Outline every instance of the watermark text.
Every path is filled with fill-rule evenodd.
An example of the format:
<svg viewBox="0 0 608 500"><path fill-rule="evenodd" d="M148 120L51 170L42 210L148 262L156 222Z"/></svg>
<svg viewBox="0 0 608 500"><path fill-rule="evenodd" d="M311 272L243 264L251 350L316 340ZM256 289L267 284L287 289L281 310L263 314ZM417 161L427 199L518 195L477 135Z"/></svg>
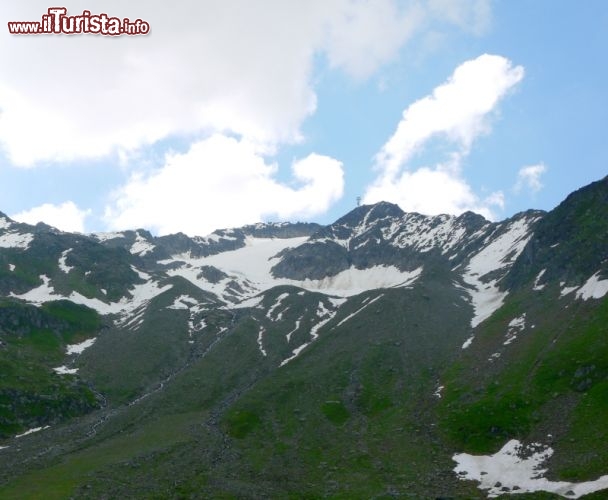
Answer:
<svg viewBox="0 0 608 500"><path fill-rule="evenodd" d="M8 21L8 29L10 34L21 35L66 34L70 35L77 34L92 34L112 36L129 35L147 35L150 31L150 26L148 22L138 19L133 21L127 18L110 17L106 13L94 14L85 9L80 15L68 15L66 7L51 7L42 17L41 21L28 22L24 21Z"/></svg>

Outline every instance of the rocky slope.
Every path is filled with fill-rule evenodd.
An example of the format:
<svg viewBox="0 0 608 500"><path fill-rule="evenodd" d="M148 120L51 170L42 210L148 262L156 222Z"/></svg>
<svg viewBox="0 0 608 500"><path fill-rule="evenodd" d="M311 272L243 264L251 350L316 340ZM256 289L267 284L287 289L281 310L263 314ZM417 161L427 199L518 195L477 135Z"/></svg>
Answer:
<svg viewBox="0 0 608 500"><path fill-rule="evenodd" d="M495 224L475 214L430 217L406 212L389 203L358 207L331 225L299 224L264 224L217 231L206 237L154 236L143 230L87 235L63 233L45 225L27 226L0 214L0 427L0 497L213 497L231 495L240 498L307 496L365 497L468 498L538 490L573 498L606 486L600 476L607 474L605 406L608 384L608 298L608 178L604 179L575 192L551 212L527 211ZM534 480L524 466L514 478L500 475L511 450L523 454L534 441L549 466L548 479ZM484 462L474 454L494 454L516 438L524 444ZM489 460L503 460L497 471L476 469Z"/></svg>

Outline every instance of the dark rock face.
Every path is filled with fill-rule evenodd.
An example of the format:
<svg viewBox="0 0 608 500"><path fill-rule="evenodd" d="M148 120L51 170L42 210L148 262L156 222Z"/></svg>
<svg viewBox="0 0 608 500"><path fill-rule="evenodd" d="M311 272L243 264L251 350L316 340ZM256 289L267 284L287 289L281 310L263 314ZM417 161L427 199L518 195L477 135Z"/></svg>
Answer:
<svg viewBox="0 0 608 500"><path fill-rule="evenodd" d="M228 276L225 273L218 269L212 266L202 266L201 271L199 278L201 277L210 282L215 284L219 282Z"/></svg>
<svg viewBox="0 0 608 500"><path fill-rule="evenodd" d="M560 281L569 284L579 284L601 269L604 276L608 269L608 176L574 192L552 211L545 215L536 227L531 239L515 264L506 282L506 286L514 288L521 287L528 283L544 269L544 280Z"/></svg>
<svg viewBox="0 0 608 500"><path fill-rule="evenodd" d="M284 277L297 280L312 279L321 279L325 277L334 275L350 267L351 262L348 251L342 246L332 241L322 243L313 241L282 253L283 256L280 262L272 268L273 275L277 277Z"/></svg>
<svg viewBox="0 0 608 500"><path fill-rule="evenodd" d="M244 234L258 238L291 238L307 236L311 236L322 228L319 224L313 223L306 223L298 222L296 223L262 223L244 226L241 230Z"/></svg>
<svg viewBox="0 0 608 500"><path fill-rule="evenodd" d="M55 318L44 313L40 309L33 307L24 307L16 303L14 305L4 304L0 309L0 334L22 337L30 333L32 330L41 329L57 332L67 328L67 323L61 319Z"/></svg>

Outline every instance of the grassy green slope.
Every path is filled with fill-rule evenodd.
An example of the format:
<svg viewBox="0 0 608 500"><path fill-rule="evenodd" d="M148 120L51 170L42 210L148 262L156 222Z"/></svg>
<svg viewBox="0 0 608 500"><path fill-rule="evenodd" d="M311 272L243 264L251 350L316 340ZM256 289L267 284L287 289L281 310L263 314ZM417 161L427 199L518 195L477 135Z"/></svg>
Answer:
<svg viewBox="0 0 608 500"><path fill-rule="evenodd" d="M458 296L444 296L437 302L423 286L410 291L385 291L383 297L338 328L337 324L360 307L364 297L352 298L326 326L317 342L286 366L278 368L271 351L284 349L277 340L264 359L255 340L264 312L243 311L214 347L189 362L165 387L132 407L122 407L89 437L85 437L93 420L85 420L51 436L58 449L32 463L19 466L20 473L0 489L2 498L65 498L70 495L86 498L115 497L165 498L170 497L260 498L364 498L389 496L479 498L483 496L472 483L458 482L451 473L453 451L495 451L508 436L540 440L551 432L556 453L550 468L563 479L580 480L598 476L606 467L601 448L605 435L605 343L601 342L608 309L606 302L558 302L548 293L512 296L495 317L483 325L463 359L453 359L469 332L467 307ZM491 363L484 361L502 345L507 322L524 312L534 329L526 330ZM287 313L285 323L273 326L276 340L293 327ZM446 386L442 401L432 397L439 381ZM301 299L315 309L319 296L310 294ZM539 493L521 498L555 498ZM546 308L553 303L555 316L545 314ZM504 421L505 404L513 418ZM217 318L219 328L229 318ZM465 370L467 362L478 369Z"/></svg>
<svg viewBox="0 0 608 500"><path fill-rule="evenodd" d="M306 353L258 384L234 405L224 416L223 427L250 466L250 481L261 481L277 496L306 492L313 497L324 495L347 498L425 491L447 492L458 487L449 476L450 460L443 452L432 424L434 400L432 396L440 369L457 343L463 341L463 325L457 309L444 310L444 318L436 314L420 289L409 292L391 291L345 324L330 331ZM348 313L348 309L335 318L334 326ZM446 316L453 320L446 324Z"/></svg>
<svg viewBox="0 0 608 500"><path fill-rule="evenodd" d="M446 372L443 379L446 388L441 407L441 425L454 449L478 453L495 453L510 437L553 445L556 451L550 463L550 469L555 477L575 481L594 479L608 471L608 457L605 444L608 437L608 341L608 299L581 301L568 297L558 299L559 291L555 286L541 292L523 291L509 298L506 304L490 319L482 325L473 344ZM504 345L509 321L526 312L526 328L512 344ZM494 353L500 353L500 358L489 360Z"/></svg>
<svg viewBox="0 0 608 500"><path fill-rule="evenodd" d="M5 299L0 302L0 436L5 438L31 428L54 424L67 418L83 414L100 405L94 394L80 377L72 375L58 375L51 368L63 365L65 358L65 348L67 344L80 342L95 335L101 327L101 321L97 314L88 308L65 301L47 303L41 309L11 300Z"/></svg>
<svg viewBox="0 0 608 500"><path fill-rule="evenodd" d="M235 311L234 324L212 348L195 357L161 389L134 406L117 408L93 436L86 438L87 426L84 420L63 435L56 431L57 448L34 464L22 464L18 469L23 472L0 488L0 497L34 498L39 491L57 492L56 499L69 494L96 497L101 495L158 498L175 495L229 498L330 496L336 498L359 498L396 494L419 496L430 491L445 495L455 490L474 498L476 491L472 485L457 482L449 470L453 465L434 424L436 399L432 395L443 367L468 334L468 305L452 290L429 283L407 290L369 292L370 299L384 293L383 297L338 327L339 322L360 308L365 296L352 298L320 332L320 338L286 366L278 368L278 352L285 354L284 336L305 310L286 311L283 322L264 323L265 311ZM313 321L320 295L307 293L299 302L310 307L302 322ZM256 339L261 323L267 327L267 357L262 356Z"/></svg>

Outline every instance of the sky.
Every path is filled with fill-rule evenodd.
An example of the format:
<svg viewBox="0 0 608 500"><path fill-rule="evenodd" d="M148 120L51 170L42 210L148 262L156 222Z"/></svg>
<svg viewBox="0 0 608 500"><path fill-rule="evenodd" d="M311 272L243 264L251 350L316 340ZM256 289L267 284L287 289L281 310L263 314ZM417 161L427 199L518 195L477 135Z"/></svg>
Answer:
<svg viewBox="0 0 608 500"><path fill-rule="evenodd" d="M92 232L145 228L158 235L181 232L194 236L262 221L311 221L329 224L361 203L394 202L407 212L459 214L470 209L492 220L502 220L529 208L551 210L571 192L608 174L607 124L608 120L608 2L601 0L315 0L129 1L62 1L68 15L89 14L146 21L150 27L148 34L111 36L90 33L72 34L14 35L8 32L9 21L40 21L53 4L32 0L25 2L2 2L0 11L0 210L14 219L34 224L40 220L65 231Z"/></svg>

